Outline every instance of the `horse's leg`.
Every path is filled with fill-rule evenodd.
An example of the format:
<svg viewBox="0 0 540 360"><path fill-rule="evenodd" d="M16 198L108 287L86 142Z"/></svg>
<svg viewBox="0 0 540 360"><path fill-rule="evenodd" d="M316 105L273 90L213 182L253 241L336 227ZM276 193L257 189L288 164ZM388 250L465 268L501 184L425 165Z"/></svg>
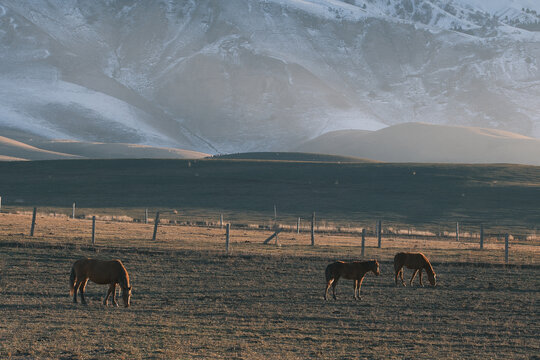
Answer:
<svg viewBox="0 0 540 360"><path fill-rule="evenodd" d="M355 300L359 299L357 298L357 294L358 280L355 279L353 282L354 284L354 295L353 295Z"/></svg>
<svg viewBox="0 0 540 360"><path fill-rule="evenodd" d="M113 287L112 294L112 301L115 307L118 307L118 304L116 300L116 290L117 284L115 283L111 285Z"/></svg>
<svg viewBox="0 0 540 360"><path fill-rule="evenodd" d="M110 284L109 288L108 289L105 297L103 301L103 305L107 306L109 304L107 304L109 296L110 296L114 289L114 285L116 284ZM114 296L113 294L113 298L114 300Z"/></svg>
<svg viewBox="0 0 540 360"><path fill-rule="evenodd" d="M339 278L340 277L336 277L333 282L332 285L332 289L333 299L336 300L337 300L336 295L336 291L335 291Z"/></svg>
<svg viewBox="0 0 540 360"><path fill-rule="evenodd" d="M324 296L324 300L327 300L327 294L330 287L334 281L334 279L330 279L327 283L325 292Z"/></svg>
<svg viewBox="0 0 540 360"><path fill-rule="evenodd" d="M88 279L84 279L86 280L82 281L79 290L80 290L81 302L83 304L87 304L86 299L85 301L84 293L86 285L88 281Z"/></svg>
<svg viewBox="0 0 540 360"><path fill-rule="evenodd" d="M77 303L77 293L81 284L81 281L78 279L77 278L74 288L73 299L73 303Z"/></svg>
<svg viewBox="0 0 540 360"><path fill-rule="evenodd" d="M403 267L400 267L400 268L396 270L395 277L395 283L397 286L398 282L398 276L400 277L402 285L405 286L405 284L403 276Z"/></svg>
<svg viewBox="0 0 540 360"><path fill-rule="evenodd" d="M364 276L362 276L358 281L357 279L358 283L357 287L358 295L358 299L360 299L360 295L361 287L363 280L365 276L365 273Z"/></svg>
<svg viewBox="0 0 540 360"><path fill-rule="evenodd" d="M416 276L418 272L418 269L415 269L412 276L410 282L411 287L413 282L413 281Z"/></svg>

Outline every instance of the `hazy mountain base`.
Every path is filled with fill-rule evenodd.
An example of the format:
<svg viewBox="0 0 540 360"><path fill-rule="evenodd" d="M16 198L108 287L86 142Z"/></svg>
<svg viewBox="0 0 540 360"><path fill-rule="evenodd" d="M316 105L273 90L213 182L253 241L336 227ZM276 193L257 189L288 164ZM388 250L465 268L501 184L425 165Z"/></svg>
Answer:
<svg viewBox="0 0 540 360"><path fill-rule="evenodd" d="M375 160L389 162L459 163L508 163L515 164L540 165L540 140L513 133L485 128L443 126L421 123L409 123L389 127L375 132L370 132L355 130L346 130L330 132L307 142L293 150L299 151L368 158Z"/></svg>
<svg viewBox="0 0 540 360"><path fill-rule="evenodd" d="M194 159L207 157L209 154L186 150L173 148L164 148L133 144L113 143L86 142L70 140L50 140L37 136L28 137L25 133L13 132L9 132L21 141L8 138L4 136L0 136L0 161L43 160L90 159L150 158L171 159Z"/></svg>

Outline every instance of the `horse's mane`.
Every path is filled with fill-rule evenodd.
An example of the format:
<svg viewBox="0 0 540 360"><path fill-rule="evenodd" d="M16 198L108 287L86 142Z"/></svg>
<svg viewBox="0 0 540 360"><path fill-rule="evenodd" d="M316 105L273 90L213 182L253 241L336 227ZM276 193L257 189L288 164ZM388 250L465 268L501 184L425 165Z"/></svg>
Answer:
<svg viewBox="0 0 540 360"><path fill-rule="evenodd" d="M426 272L427 272L431 275L435 275L435 273L431 264L425 255L422 254L422 256L425 262L425 268Z"/></svg>
<svg viewBox="0 0 540 360"><path fill-rule="evenodd" d="M120 260L117 260L120 265L122 270L120 275L121 285L125 286L127 289L130 285L130 283L129 276L126 269L125 268Z"/></svg>

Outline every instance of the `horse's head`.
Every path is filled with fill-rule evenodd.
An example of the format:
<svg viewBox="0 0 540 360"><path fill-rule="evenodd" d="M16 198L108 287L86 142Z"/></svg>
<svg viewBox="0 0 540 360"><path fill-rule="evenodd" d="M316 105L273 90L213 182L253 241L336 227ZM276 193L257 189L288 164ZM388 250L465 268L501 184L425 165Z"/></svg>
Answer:
<svg viewBox="0 0 540 360"><path fill-rule="evenodd" d="M377 260L374 260L372 266L371 270L374 274L378 276L379 274L380 276L380 271L379 264Z"/></svg>
<svg viewBox="0 0 540 360"><path fill-rule="evenodd" d="M132 288L130 285L129 287L123 288L122 291L122 296L124 304L125 307L129 307L130 305L131 290Z"/></svg>
<svg viewBox="0 0 540 360"><path fill-rule="evenodd" d="M436 275L433 271L433 273L429 273L428 271L427 275L428 273L428 278L431 285L434 286L436 285Z"/></svg>

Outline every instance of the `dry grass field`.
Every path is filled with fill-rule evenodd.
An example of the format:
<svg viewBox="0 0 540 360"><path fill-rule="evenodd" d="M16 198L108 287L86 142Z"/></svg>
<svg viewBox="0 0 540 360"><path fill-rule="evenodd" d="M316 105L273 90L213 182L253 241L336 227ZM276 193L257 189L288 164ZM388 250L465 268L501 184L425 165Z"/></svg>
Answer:
<svg viewBox="0 0 540 360"><path fill-rule="evenodd" d="M323 301L325 265L335 260L361 259L359 236L317 233L316 246L311 247L308 233L282 233L279 237L280 246L261 244L272 232L232 228L229 256L224 253L224 229L180 226L160 226L156 243L151 242L153 225L124 222L98 221L95 248L90 247L91 221L38 215L35 237L29 237L30 218L28 214L0 214L0 358L29 359L53 358L58 359L296 359L314 358L349 359L420 359L451 358L540 359L540 346L537 339L540 332L540 244L523 242L510 245L510 266L504 266L503 244L490 238L481 252L477 243L399 239L384 239L382 249L376 249L376 238L367 238L366 258L378 258L381 263L381 276L368 274L362 288L360 301L353 301L352 281L340 280L337 301ZM73 304L69 295L68 278L72 262L83 256L122 259L130 274L133 288L132 308L105 307L100 304L107 287L89 283L87 289L90 305ZM439 280L437 287L395 287L393 280L392 256L401 250L421 250L431 259ZM404 277L409 278L412 272L406 269Z"/></svg>

